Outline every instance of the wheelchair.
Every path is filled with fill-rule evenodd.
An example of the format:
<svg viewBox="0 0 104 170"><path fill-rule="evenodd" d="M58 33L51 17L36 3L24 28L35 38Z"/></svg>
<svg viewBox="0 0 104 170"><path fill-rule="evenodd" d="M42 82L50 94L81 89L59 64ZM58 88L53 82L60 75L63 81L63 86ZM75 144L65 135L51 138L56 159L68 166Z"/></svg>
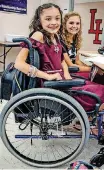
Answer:
<svg viewBox="0 0 104 170"><path fill-rule="evenodd" d="M97 138L102 135L102 127L101 123L102 119L102 112L100 113L98 112L101 102L99 97L92 93L84 91L78 91L70 89L74 86L84 85L86 81L79 79L72 79L74 80L58 81L45 81L43 89L38 87L21 92L9 100L2 111L1 116L1 137L5 145L10 152L16 157L23 162L32 166L46 168L56 167L71 161L79 155L84 148L89 138L90 132L90 125L87 114L93 115L93 121L90 123L95 124L95 118L98 114L98 119L100 120L98 124L99 128L99 132ZM82 95L80 94L88 95L92 97L96 100L96 104L95 109L90 112L86 113L84 108L72 97L77 94ZM28 41L28 42L23 38L21 39L14 39L15 42L21 42L21 41L28 43L29 49L32 48L32 44ZM36 67L39 68L39 56L34 48L34 57L36 54ZM76 127L74 132L73 128L76 124L80 125L80 132ZM16 119L15 115L21 119ZM70 70L74 71L73 66Z"/></svg>

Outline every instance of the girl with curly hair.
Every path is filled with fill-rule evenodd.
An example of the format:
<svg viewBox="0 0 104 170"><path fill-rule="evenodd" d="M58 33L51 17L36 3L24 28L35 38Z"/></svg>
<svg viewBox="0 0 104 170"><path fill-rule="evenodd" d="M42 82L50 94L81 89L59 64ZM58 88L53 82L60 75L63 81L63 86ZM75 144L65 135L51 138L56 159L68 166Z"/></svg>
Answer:
<svg viewBox="0 0 104 170"><path fill-rule="evenodd" d="M82 22L81 17L79 13L72 11L74 12L70 12L65 15L63 21L63 28L62 43L66 51L66 52L65 56L64 54L65 60L68 66L78 65L80 72L79 72L75 74L83 77L88 78L90 77L91 70L91 67L88 66L81 62L80 58L79 57L79 49L81 48L82 38ZM102 72L103 71L99 70L95 77L93 81L97 83L102 84L104 85L104 81L102 81Z"/></svg>
<svg viewBox="0 0 104 170"><path fill-rule="evenodd" d="M64 42L64 47L66 50L70 58L71 59L75 61L75 65L76 64L80 66L84 66L85 67L79 67L81 71L90 71L90 67L85 66L81 61L80 61L79 57L78 52L81 47L82 37L82 28L81 17L78 13L74 12L71 12L69 13L64 16L63 25L63 37L62 35ZM69 61L66 56L65 59L68 65L70 65Z"/></svg>

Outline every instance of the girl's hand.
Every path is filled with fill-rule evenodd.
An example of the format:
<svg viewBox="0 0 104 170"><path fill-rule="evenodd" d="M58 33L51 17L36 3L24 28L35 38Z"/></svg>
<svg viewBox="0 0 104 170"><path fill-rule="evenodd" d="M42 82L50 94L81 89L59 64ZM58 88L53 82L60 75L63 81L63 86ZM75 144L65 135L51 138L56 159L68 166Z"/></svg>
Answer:
<svg viewBox="0 0 104 170"><path fill-rule="evenodd" d="M62 80L62 78L60 74L58 73L54 73L56 74L48 74L48 80Z"/></svg>
<svg viewBox="0 0 104 170"><path fill-rule="evenodd" d="M67 80L71 80L72 78L69 73L64 73L64 78Z"/></svg>
<svg viewBox="0 0 104 170"><path fill-rule="evenodd" d="M104 71L103 71L99 68L97 73L101 75L103 75L104 73Z"/></svg>

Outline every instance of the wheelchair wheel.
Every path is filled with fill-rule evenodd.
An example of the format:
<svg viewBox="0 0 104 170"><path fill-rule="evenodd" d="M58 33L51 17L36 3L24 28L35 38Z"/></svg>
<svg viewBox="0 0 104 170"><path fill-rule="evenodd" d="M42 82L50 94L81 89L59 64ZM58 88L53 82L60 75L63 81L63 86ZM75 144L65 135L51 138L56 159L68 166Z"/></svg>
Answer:
<svg viewBox="0 0 104 170"><path fill-rule="evenodd" d="M2 131L1 137L5 145L12 154L22 161L30 165L40 167L46 168L59 166L72 160L81 152L85 145L89 137L89 122L86 113L79 103L74 99L70 96L64 93L57 90L42 88L36 88L38 89L33 89L22 92L17 95L10 100L6 105L1 114L1 133ZM21 115L24 119L22 123L15 121L14 111L19 110ZM76 119L80 127L80 131L76 127L74 130ZM24 105L25 109L25 113L23 111L20 107ZM26 112L27 108L27 114Z"/></svg>
<svg viewBox="0 0 104 170"><path fill-rule="evenodd" d="M103 146L97 154L96 154L90 159L90 163L95 166L97 167L101 167L104 163L104 148Z"/></svg>
<svg viewBox="0 0 104 170"><path fill-rule="evenodd" d="M93 166L100 167L104 164L104 156L101 154L97 154L95 155L91 158L90 162Z"/></svg>

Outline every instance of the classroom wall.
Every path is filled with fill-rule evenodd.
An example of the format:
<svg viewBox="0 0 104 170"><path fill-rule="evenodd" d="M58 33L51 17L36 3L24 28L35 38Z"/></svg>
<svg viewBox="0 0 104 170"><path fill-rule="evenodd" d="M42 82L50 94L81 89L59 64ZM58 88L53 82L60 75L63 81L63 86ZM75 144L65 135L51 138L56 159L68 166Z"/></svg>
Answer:
<svg viewBox="0 0 104 170"><path fill-rule="evenodd" d="M15 13L11 13L3 12L0 11L0 41L4 41L5 39L5 34L12 34L28 36L29 32L29 27L30 21L32 18L34 14L35 9L43 2L40 0L27 0L27 15L23 15ZM6 65L10 62L15 60L16 57L19 52L20 48L12 48L12 49L8 54L6 60ZM3 52L3 49L4 48L0 47L0 56ZM0 62L0 71L2 70L2 66L3 66ZM0 59L1 61L1 57Z"/></svg>
<svg viewBox="0 0 104 170"><path fill-rule="evenodd" d="M82 18L82 25L83 39L82 50L87 50L91 51L95 50L94 51L98 49L101 45L100 41L102 40L103 34L104 32L102 32L102 28L104 28L104 2L96 2L92 3L79 3L75 4L75 6L74 10L78 12L78 14L79 12ZM94 24L94 28L93 33L89 33L91 19L91 15L90 10L93 9L97 9L97 12L95 13ZM99 39L98 44L95 44L94 42L96 33L95 29L96 31L97 26L95 22L99 20L103 21L101 22L103 23L100 23L98 31L98 33L100 29L101 34L99 34L99 38L97 39Z"/></svg>
<svg viewBox="0 0 104 170"><path fill-rule="evenodd" d="M56 4L60 6L60 7L63 12L64 13L69 11L69 0L48 0L48 2L51 2Z"/></svg>

